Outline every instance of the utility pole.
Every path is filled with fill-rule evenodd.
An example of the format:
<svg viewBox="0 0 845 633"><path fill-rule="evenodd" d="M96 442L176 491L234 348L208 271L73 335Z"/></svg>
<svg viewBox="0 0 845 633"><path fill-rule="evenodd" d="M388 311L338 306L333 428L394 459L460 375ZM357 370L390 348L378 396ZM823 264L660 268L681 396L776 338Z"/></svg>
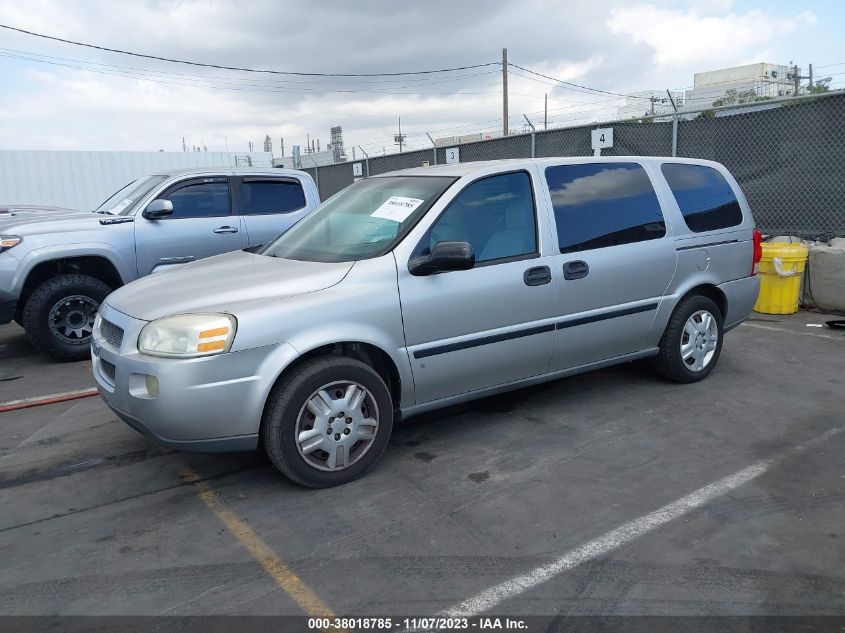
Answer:
<svg viewBox="0 0 845 633"><path fill-rule="evenodd" d="M280 152L283 159L284 157L284 139L282 136L280 139Z"/></svg>
<svg viewBox="0 0 845 633"><path fill-rule="evenodd" d="M401 117L399 117L399 131L397 135L394 135L394 142L399 144L399 153L402 154L403 143L405 138L402 134L401 129Z"/></svg>
<svg viewBox="0 0 845 633"><path fill-rule="evenodd" d="M545 93L544 98L544 130L547 129L548 109L547 105L548 107L547 93Z"/></svg>
<svg viewBox="0 0 845 633"><path fill-rule="evenodd" d="M675 157L677 153L678 118L678 109L673 97L669 89L666 90L666 91L674 112L672 123L672 156Z"/></svg>
<svg viewBox="0 0 845 633"><path fill-rule="evenodd" d="M809 92L812 93L813 91L813 66L811 62L808 66L809 66Z"/></svg>
<svg viewBox="0 0 845 633"><path fill-rule="evenodd" d="M503 48L502 55L502 69L503 103L503 136L508 136L509 129L508 128L508 73L507 48Z"/></svg>
<svg viewBox="0 0 845 633"><path fill-rule="evenodd" d="M800 81L801 77L799 76L797 63L793 69L794 92L794 96L797 96L799 93L800 85Z"/></svg>

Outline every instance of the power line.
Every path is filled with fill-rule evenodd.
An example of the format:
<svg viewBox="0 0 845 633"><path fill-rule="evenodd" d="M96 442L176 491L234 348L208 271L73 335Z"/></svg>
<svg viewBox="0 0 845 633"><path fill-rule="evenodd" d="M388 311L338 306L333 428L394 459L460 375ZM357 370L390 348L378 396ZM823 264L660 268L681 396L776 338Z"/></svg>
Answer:
<svg viewBox="0 0 845 633"><path fill-rule="evenodd" d="M0 51L21 55L25 55L55 61L70 62L76 64L84 64L97 67L142 73L151 73L155 75L164 75L204 81L212 79L219 79L229 82L262 82L256 85L282 85L286 84L305 85L326 85L320 80L309 80L301 81L289 79L275 79L259 80L230 76L200 74L202 75L132 66L127 66L62 57L9 48L0 48ZM365 85L376 84L389 84L403 82L412 82L427 85L431 83L443 83L460 79L498 73L498 70L492 70L481 73L458 75L453 75L446 79L422 77L411 79L407 78L393 79L362 79ZM40 60L27 58L30 62Z"/></svg>
<svg viewBox="0 0 845 633"><path fill-rule="evenodd" d="M254 84L250 85L226 83L222 84L213 83L201 76L187 76L181 80L171 77L164 77L154 74L143 74L156 72L141 69L131 70L125 67L112 69L91 67L77 64L89 64L89 62L67 63L36 58L8 52L4 52L12 49L0 49L0 57L4 57L81 70L106 75L172 85L222 90L256 92L294 94L325 93L339 94L354 93L393 95L414 95L425 94L420 90L405 92L399 92L395 90L419 88L455 81L469 77L474 77L497 73L499 71L491 71L431 81L420 84L368 90L352 89L303 88L276 87L272 89L264 84ZM467 95L500 94L499 92L426 92L431 95Z"/></svg>
<svg viewBox="0 0 845 633"><path fill-rule="evenodd" d="M379 73L324 73L259 69L212 64L164 57L116 49L98 45L66 39L34 32L0 23L1 28L40 38L72 45L142 58L201 67L245 72L292 76L339 77L378 77L389 76L422 75L473 69L497 65L501 62L493 62L448 68L414 71Z"/></svg>
<svg viewBox="0 0 845 633"><path fill-rule="evenodd" d="M627 95L623 94L590 87L566 81L525 68L515 64L509 63L509 66L558 83L580 91L585 91L601 93L624 98L635 98L649 100L649 97L640 97L632 95Z"/></svg>

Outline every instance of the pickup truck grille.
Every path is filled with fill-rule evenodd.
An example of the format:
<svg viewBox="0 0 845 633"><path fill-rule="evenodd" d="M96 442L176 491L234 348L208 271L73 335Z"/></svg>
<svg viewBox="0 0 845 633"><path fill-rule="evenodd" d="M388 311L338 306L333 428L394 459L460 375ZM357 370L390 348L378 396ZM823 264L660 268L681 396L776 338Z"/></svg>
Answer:
<svg viewBox="0 0 845 633"><path fill-rule="evenodd" d="M101 333L106 342L115 348L120 348L124 334L124 330L118 326L105 319L102 319L101 324Z"/></svg>

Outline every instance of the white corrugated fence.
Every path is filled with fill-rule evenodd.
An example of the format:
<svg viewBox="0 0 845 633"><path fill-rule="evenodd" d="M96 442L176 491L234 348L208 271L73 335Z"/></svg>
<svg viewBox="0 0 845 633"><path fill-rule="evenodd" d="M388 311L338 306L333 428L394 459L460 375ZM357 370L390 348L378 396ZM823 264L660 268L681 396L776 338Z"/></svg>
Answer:
<svg viewBox="0 0 845 633"><path fill-rule="evenodd" d="M241 166L271 167L271 154L266 152L240 153L212 152L158 152L78 151L0 150L0 206L11 204L29 204L65 207L82 210L92 210L125 184L141 176L177 168Z"/></svg>

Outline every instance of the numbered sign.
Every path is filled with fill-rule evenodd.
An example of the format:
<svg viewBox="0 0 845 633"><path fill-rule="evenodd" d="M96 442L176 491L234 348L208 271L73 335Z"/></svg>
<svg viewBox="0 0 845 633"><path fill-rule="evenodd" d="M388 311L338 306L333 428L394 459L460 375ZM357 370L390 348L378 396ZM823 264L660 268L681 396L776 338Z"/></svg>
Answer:
<svg viewBox="0 0 845 633"><path fill-rule="evenodd" d="M613 128L601 128L599 129L595 129L591 131L592 148L594 150L613 147Z"/></svg>
<svg viewBox="0 0 845 633"><path fill-rule="evenodd" d="M358 162L354 163L353 163L352 167L353 171L353 176L355 177L359 177L363 176L363 170L362 163Z"/></svg>
<svg viewBox="0 0 845 633"><path fill-rule="evenodd" d="M455 164L460 162L459 152L459 148L455 147L453 148L448 148L446 151L446 164Z"/></svg>

